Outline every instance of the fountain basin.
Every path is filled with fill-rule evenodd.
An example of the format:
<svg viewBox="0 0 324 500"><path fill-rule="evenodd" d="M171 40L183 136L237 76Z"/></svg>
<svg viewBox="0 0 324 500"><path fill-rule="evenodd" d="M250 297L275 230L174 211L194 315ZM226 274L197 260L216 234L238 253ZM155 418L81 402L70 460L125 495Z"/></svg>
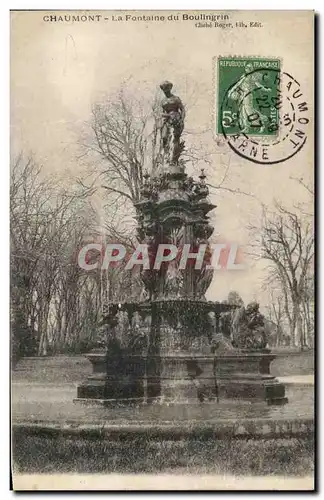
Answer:
<svg viewBox="0 0 324 500"><path fill-rule="evenodd" d="M270 364L276 357L267 349L255 352L233 351L219 355L202 355L197 353L161 354L148 357L143 355L126 356L117 360L111 358L104 352L97 352L91 353L86 356L92 364L93 373L84 383L78 386L76 402L88 403L113 404L114 401L127 404L132 402L189 403L213 401L223 399L231 399L255 402L260 401L265 401L270 405L276 404L281 405L288 402L285 392L285 386L276 379L270 372Z"/></svg>

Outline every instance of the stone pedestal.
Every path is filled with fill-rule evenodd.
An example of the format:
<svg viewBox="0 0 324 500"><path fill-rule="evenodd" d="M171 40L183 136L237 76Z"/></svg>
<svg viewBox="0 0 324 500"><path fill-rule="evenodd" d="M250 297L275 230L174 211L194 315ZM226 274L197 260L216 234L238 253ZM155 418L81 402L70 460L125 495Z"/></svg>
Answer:
<svg viewBox="0 0 324 500"><path fill-rule="evenodd" d="M110 366L105 353L94 353L87 356L93 367L93 373L86 382L78 386L77 401L93 402L120 401L189 403L191 402L216 401L220 399L233 399L255 401L265 401L269 404L284 404L288 401L285 395L285 386L270 374L270 363L275 357L268 349L261 352L245 352L217 356L211 355L169 355L153 356L149 358L140 355L126 357L117 372L113 362Z"/></svg>
<svg viewBox="0 0 324 500"><path fill-rule="evenodd" d="M276 379L270 372L270 364L276 357L267 348L261 351L251 352L242 352L222 355L216 358L216 376L218 381L219 393L220 397L253 401L264 400L269 404L284 404L289 401L285 396L285 386Z"/></svg>
<svg viewBox="0 0 324 500"><path fill-rule="evenodd" d="M217 387L215 383L214 370L214 358L211 356L201 356L194 354L166 356L161 356L161 364L162 368L161 375L161 396L162 400L176 402L201 402L207 400L213 400L217 398Z"/></svg>
<svg viewBox="0 0 324 500"><path fill-rule="evenodd" d="M204 401L209 401L221 399L231 399L255 401L265 401L269 404L284 404L288 401L285 395L285 386L270 374L270 364L275 357L270 351L266 350L262 352L233 354L224 354L220 356L204 355L161 356L161 376L160 380L162 400L177 402Z"/></svg>
<svg viewBox="0 0 324 500"><path fill-rule="evenodd" d="M77 397L76 401L83 401L94 402L98 401L103 402L106 400L144 400L145 393L146 376L145 372L146 362L145 358L138 356L127 357L117 360L109 356L102 350L97 352L88 354L87 357L91 363L93 368L93 373L85 382L78 386L77 391Z"/></svg>

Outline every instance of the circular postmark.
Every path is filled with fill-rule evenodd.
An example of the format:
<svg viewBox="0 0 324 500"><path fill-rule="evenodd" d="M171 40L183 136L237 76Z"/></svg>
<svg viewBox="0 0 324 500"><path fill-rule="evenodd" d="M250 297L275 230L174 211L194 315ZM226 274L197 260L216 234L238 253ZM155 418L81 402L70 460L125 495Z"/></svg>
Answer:
<svg viewBox="0 0 324 500"><path fill-rule="evenodd" d="M286 161L296 155L303 147L307 139L307 130L310 122L308 104L298 81L289 74L278 69L268 68L257 69L247 68L245 74L236 82L229 87L221 104L221 114L226 118L222 122L222 132L230 148L241 157L258 164L270 165Z"/></svg>

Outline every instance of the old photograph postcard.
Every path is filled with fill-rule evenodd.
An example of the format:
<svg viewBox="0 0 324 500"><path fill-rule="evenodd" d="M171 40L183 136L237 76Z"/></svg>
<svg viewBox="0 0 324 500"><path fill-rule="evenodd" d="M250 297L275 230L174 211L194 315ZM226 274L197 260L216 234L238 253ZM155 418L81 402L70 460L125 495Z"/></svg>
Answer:
<svg viewBox="0 0 324 500"><path fill-rule="evenodd" d="M10 66L10 116L11 120L10 203L11 464L14 490L314 490L314 361L315 337L314 234L314 11L192 11L25 11L11 11Z"/></svg>

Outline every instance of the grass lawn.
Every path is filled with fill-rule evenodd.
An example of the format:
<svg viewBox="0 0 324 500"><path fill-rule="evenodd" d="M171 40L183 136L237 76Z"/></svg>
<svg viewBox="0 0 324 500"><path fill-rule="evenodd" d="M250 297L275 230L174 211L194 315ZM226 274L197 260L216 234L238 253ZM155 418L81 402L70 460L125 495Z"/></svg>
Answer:
<svg viewBox="0 0 324 500"><path fill-rule="evenodd" d="M313 474L314 466L313 440L309 438L301 439L249 440L194 440L164 441L141 439L128 440L121 442L93 439L86 440L78 438L72 439L61 438L55 439L23 435L16 431L13 440L14 469L16 473L169 473L179 473L249 475L271 475L304 476Z"/></svg>

